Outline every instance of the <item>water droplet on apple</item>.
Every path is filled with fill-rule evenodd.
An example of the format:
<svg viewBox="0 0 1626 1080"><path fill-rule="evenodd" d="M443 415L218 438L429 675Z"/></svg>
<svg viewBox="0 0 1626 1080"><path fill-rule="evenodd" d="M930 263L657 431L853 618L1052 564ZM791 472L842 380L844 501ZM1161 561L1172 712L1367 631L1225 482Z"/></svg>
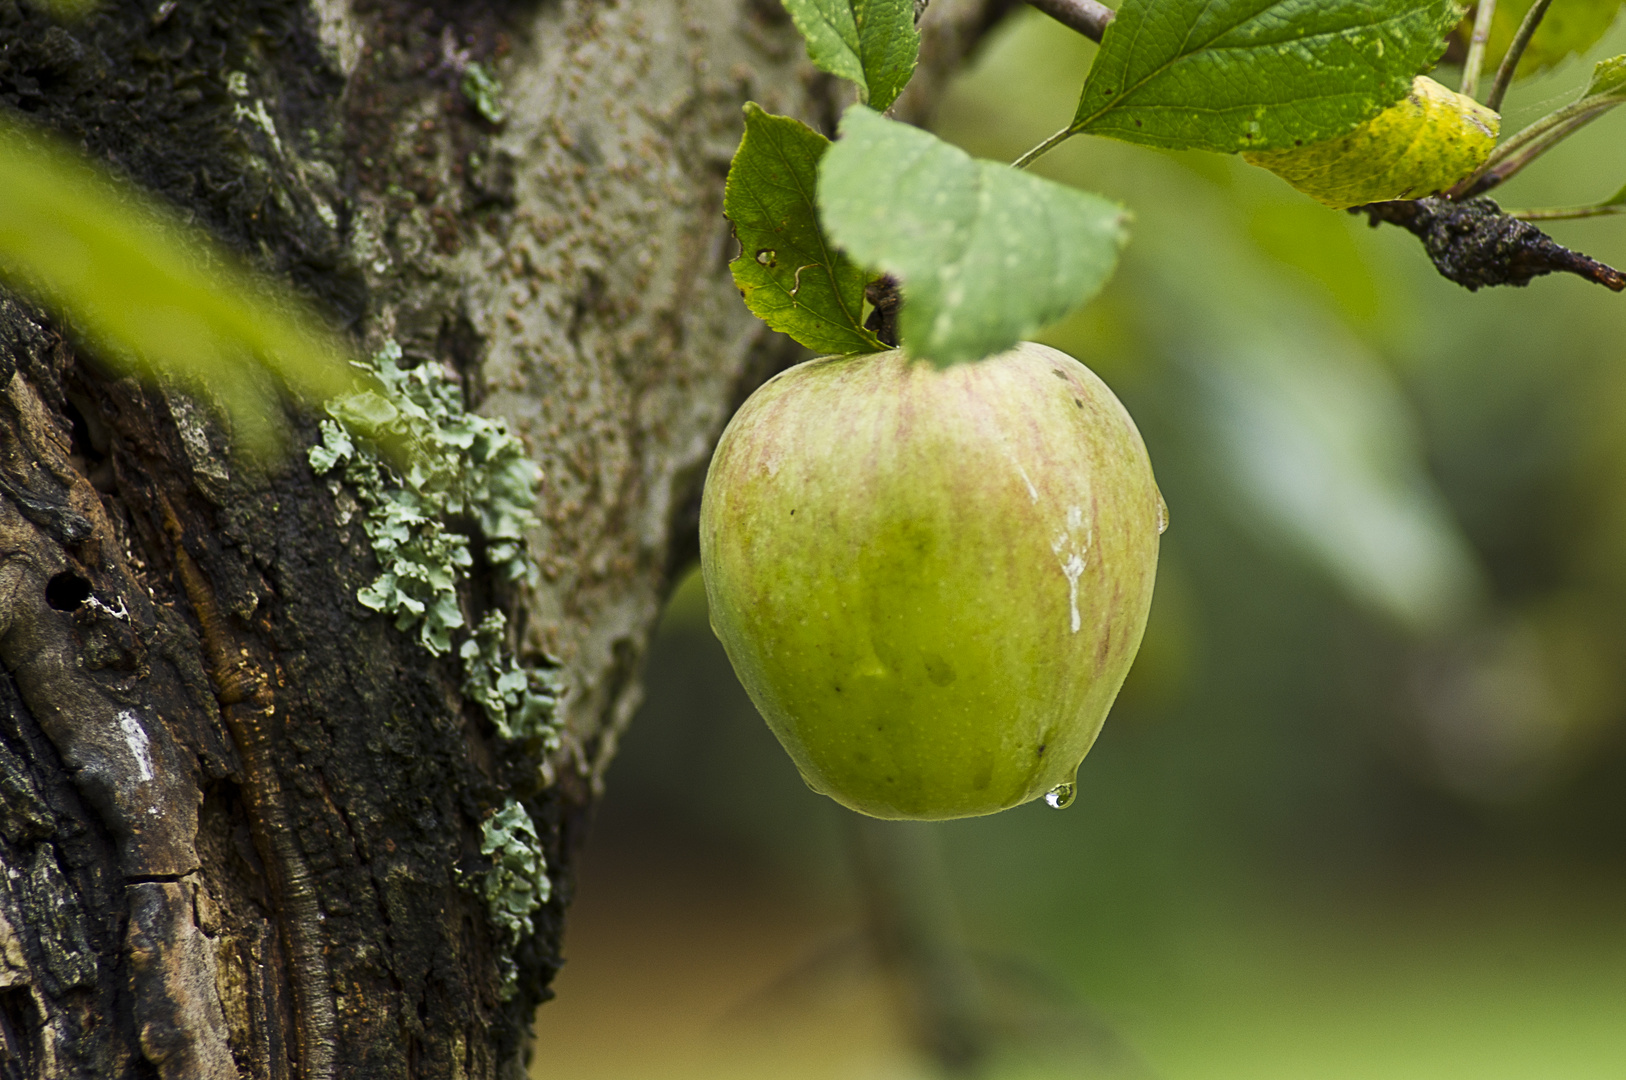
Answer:
<svg viewBox="0 0 1626 1080"><path fill-rule="evenodd" d="M1045 796L1045 801L1052 809L1066 809L1074 800L1076 792L1076 783L1068 782L1059 785L1049 791Z"/></svg>
<svg viewBox="0 0 1626 1080"><path fill-rule="evenodd" d="M1158 503L1157 510L1157 530L1159 535L1162 535L1167 529L1169 525L1169 513L1167 505L1159 490L1157 494Z"/></svg>

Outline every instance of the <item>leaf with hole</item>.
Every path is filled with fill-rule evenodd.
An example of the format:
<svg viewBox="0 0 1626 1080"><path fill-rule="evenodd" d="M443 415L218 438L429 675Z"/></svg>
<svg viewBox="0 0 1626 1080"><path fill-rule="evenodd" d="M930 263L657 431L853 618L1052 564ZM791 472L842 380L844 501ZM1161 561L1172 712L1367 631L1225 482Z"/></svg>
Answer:
<svg viewBox="0 0 1626 1080"><path fill-rule="evenodd" d="M1444 47L1444 35L1460 21L1461 10L1453 0L1126 0L1111 24L1085 84L1071 129L1169 149L1191 148L1222 152L1289 148L1345 134L1408 94L1414 77L1437 59Z"/></svg>
<svg viewBox="0 0 1626 1080"><path fill-rule="evenodd" d="M1003 351L1044 325L1056 321L1097 292L1111 275L1126 234L1127 213L1115 203L990 161L977 160L923 130L887 119L858 104L843 117L840 138L820 164L819 209L829 236L858 261L901 278L904 303L899 318L900 343L911 356L928 357L940 365L976 360Z"/></svg>
<svg viewBox="0 0 1626 1080"><path fill-rule="evenodd" d="M889 107L910 79L918 57L920 38L915 27L915 0L784 0L785 6L805 40L810 58L819 69L858 84L863 102L880 111Z"/></svg>
<svg viewBox="0 0 1626 1080"><path fill-rule="evenodd" d="M828 243L820 227L815 199L819 162L830 145L828 140L793 118L771 115L752 102L745 105L746 131L732 164L725 189L724 208L743 250L729 267L749 309L769 325L816 352L841 354L882 350L886 346L862 325L865 273Z"/></svg>

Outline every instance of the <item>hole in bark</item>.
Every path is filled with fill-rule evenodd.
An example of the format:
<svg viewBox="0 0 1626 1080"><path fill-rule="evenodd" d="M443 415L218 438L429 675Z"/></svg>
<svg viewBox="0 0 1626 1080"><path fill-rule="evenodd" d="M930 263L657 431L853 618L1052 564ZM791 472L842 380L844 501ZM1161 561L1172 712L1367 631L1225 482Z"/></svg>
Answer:
<svg viewBox="0 0 1626 1080"><path fill-rule="evenodd" d="M61 611L72 611L89 599L92 594L90 583L85 579L70 571L64 571L53 576L46 585L45 598L51 608Z"/></svg>

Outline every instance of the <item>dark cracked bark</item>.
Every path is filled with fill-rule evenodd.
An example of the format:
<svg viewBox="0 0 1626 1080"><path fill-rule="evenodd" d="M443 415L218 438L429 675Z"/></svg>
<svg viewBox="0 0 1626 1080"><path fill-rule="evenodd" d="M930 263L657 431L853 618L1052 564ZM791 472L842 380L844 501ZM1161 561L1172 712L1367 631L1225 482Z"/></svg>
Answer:
<svg viewBox="0 0 1626 1080"><path fill-rule="evenodd" d="M519 1072L531 1014L556 967L574 849L618 736L636 707L636 669L687 526L710 447L732 407L766 374L797 356L742 310L725 267L735 248L721 212L722 183L746 98L829 127L847 92L814 70L775 0L500 0L118 1L82 22L57 24L29 5L0 0L0 105L60 133L307 295L367 348L395 339L409 359L455 370L473 407L508 421L546 473L531 549L542 570L536 587L513 588L478 570L461 598L469 617L504 608L522 661L561 663L566 683L563 747L541 763L501 740L460 690L460 672L355 600L378 567L345 498L296 453L269 463L242 459L210 410L171 390L116 378L76 346L72 327L3 292L0 306L0 1078L491 1077ZM540 831L554 893L517 949L518 993L505 993L496 936L478 892L480 823L508 798L520 799ZM1006 2L940 0L929 14L926 71L905 112L921 115L935 87ZM495 123L461 88L469 63L496 71L505 85ZM289 414L296 447L314 440L314 420Z"/></svg>

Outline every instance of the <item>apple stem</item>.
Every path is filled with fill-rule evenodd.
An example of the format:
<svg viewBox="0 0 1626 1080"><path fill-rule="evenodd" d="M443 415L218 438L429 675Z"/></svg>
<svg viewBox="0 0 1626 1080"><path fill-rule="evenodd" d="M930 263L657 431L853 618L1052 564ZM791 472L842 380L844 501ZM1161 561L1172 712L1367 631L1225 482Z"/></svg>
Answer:
<svg viewBox="0 0 1626 1080"><path fill-rule="evenodd" d="M902 301L898 280L888 273L865 286L865 300L871 304L873 309L865 322L865 327L887 346L895 348L898 344L897 317Z"/></svg>

